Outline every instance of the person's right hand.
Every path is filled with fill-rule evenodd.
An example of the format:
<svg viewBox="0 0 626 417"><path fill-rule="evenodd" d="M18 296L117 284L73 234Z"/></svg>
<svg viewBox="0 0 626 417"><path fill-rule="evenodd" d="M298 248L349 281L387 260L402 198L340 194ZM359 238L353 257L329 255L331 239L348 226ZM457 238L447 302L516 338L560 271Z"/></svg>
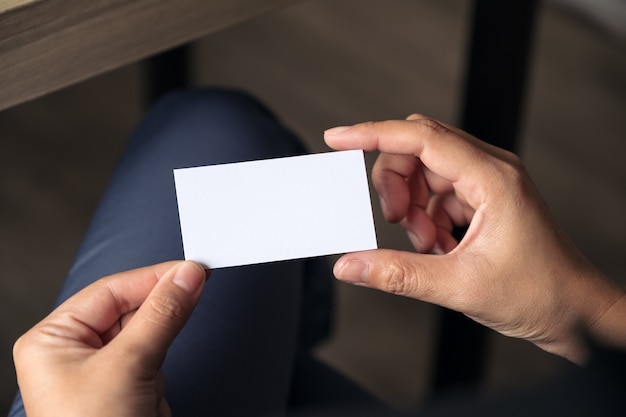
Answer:
<svg viewBox="0 0 626 417"><path fill-rule="evenodd" d="M539 195L518 157L513 154L487 144L457 129L418 114L404 121L372 122L326 130L324 139L333 149L361 149L381 152L372 174L374 185L379 194L385 219L403 225L418 254L384 249L346 254L335 264L334 273L338 279L430 302L459 311L505 335L526 339L546 350L580 363L588 356L587 338L626 349L626 297L624 291L604 277L575 247L557 224ZM470 225L461 242L457 242L451 234L454 226Z"/></svg>

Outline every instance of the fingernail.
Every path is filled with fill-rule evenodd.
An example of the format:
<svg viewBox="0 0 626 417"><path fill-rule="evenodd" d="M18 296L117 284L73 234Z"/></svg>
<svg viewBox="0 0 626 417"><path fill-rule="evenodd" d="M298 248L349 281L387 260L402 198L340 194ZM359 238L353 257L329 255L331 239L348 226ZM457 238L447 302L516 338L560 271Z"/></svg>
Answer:
<svg viewBox="0 0 626 417"><path fill-rule="evenodd" d="M337 135L351 128L353 126L338 126L340 127L336 127L328 129L323 133L326 135Z"/></svg>
<svg viewBox="0 0 626 417"><path fill-rule="evenodd" d="M185 261L179 266L175 272L172 282L187 292L192 294L196 292L205 281L206 277L206 272L194 263Z"/></svg>
<svg viewBox="0 0 626 417"><path fill-rule="evenodd" d="M368 279L368 265L358 260L350 260L343 263L336 265L335 270L335 276L340 280L345 282L354 283L367 283Z"/></svg>

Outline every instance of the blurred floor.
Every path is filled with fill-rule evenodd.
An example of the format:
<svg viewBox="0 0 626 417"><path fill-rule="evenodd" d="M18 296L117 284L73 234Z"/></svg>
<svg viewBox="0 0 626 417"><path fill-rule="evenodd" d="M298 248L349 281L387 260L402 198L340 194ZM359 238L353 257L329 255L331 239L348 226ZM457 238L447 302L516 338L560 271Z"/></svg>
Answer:
<svg viewBox="0 0 626 417"><path fill-rule="evenodd" d="M196 84L235 86L258 95L316 151L326 150L320 135L327 127L367 120L400 118L417 111L455 124L457 118L470 2L462 0L329 0L304 2L213 35L196 43ZM131 65L68 89L0 113L0 137L2 141L0 195L0 414L7 410L15 388L11 356L12 341L47 313L123 144L142 112L142 74L140 65ZM524 127L522 155L545 198L566 230L586 254L609 275L626 283L626 219L626 167L622 160L626 152L626 44L564 9L547 2L541 13ZM335 337L317 350L320 357L343 371L383 399L397 405L416 405L428 391L437 309L424 303L340 284ZM492 334L486 390L507 389L544 379L570 365L525 343ZM409 249L401 230L384 224L376 214L380 246Z"/></svg>

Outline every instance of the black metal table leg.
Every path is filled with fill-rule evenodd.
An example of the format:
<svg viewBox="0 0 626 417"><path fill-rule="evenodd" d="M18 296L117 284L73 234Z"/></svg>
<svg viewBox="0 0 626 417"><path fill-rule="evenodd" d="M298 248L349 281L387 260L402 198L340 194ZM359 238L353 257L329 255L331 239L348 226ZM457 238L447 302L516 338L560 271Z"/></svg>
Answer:
<svg viewBox="0 0 626 417"><path fill-rule="evenodd" d="M191 53L191 45L183 45L159 54L149 58L145 61L146 81L145 89L146 93L146 100L148 104L152 103L162 95L172 90L177 89L186 88L191 85L191 71L190 67Z"/></svg>
<svg viewBox="0 0 626 417"><path fill-rule="evenodd" d="M517 144L523 109L524 95L539 0L475 0L472 21L470 46L465 79L461 127L472 134L497 146L514 151ZM486 354L488 331L463 315L449 310L442 309L433 384L435 392L457 388L475 387L481 382L486 366Z"/></svg>

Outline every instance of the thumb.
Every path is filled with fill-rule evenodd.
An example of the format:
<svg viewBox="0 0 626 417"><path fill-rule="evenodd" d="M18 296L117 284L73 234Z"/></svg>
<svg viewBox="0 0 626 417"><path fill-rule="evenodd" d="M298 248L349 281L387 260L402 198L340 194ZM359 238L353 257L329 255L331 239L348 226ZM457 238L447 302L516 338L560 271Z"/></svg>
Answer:
<svg viewBox="0 0 626 417"><path fill-rule="evenodd" d="M172 342L181 330L193 311L200 297L207 275L204 269L197 263L186 261L177 264L165 273L122 331L109 345L111 349L117 349L125 354L133 353L131 360L137 361L141 369L158 371Z"/></svg>
<svg viewBox="0 0 626 417"><path fill-rule="evenodd" d="M357 252L344 255L336 263L333 271L335 276L342 281L372 288L395 294L402 295L451 308L456 307L451 305L460 293L455 275L455 261L452 255L431 255L384 249Z"/></svg>

